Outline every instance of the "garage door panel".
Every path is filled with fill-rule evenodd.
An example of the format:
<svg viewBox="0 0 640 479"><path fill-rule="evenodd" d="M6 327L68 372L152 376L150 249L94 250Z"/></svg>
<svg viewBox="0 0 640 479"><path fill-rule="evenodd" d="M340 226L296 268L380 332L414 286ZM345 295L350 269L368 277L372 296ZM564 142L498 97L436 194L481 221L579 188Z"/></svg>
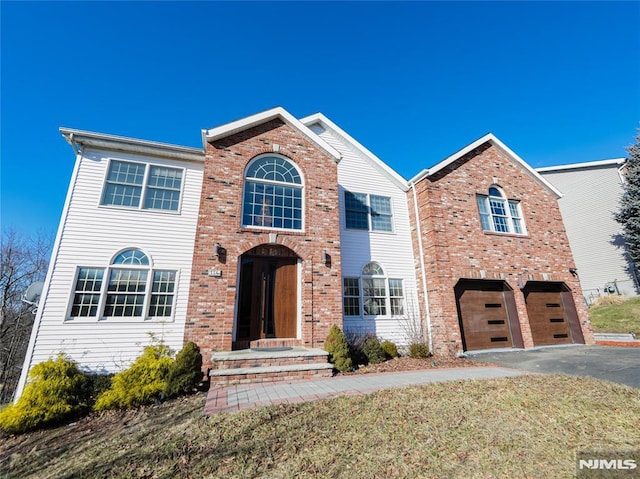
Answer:
<svg viewBox="0 0 640 479"><path fill-rule="evenodd" d="M465 290L459 298L459 305L466 350L473 350L509 347L513 344L504 292L481 291L475 290Z"/></svg>
<svg viewBox="0 0 640 479"><path fill-rule="evenodd" d="M536 346L542 345L569 344L573 342L562 297L560 292L530 292L526 298L529 321L533 341Z"/></svg>

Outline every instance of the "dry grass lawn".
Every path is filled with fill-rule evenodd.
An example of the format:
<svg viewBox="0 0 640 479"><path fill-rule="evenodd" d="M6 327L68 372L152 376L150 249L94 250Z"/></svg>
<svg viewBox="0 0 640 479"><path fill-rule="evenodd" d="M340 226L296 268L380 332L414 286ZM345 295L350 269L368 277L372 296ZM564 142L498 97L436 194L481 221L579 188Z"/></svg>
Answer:
<svg viewBox="0 0 640 479"><path fill-rule="evenodd" d="M633 298L617 304L605 304L598 306L591 306L589 309L589 317L595 332L610 333L628 333L633 332L640 338L640 298Z"/></svg>
<svg viewBox="0 0 640 479"><path fill-rule="evenodd" d="M515 378L481 381L461 381L382 391L364 396L349 396L303 404L274 406L210 417L203 417L204 394L134 411L101 413L84 419L75 424L20 436L0 438L0 478L80 478L84 477L155 478L261 477L266 478L371 478L375 477L440 478L574 478L576 451L595 448L633 450L640 444L640 390L590 379L559 376L524 376Z"/></svg>

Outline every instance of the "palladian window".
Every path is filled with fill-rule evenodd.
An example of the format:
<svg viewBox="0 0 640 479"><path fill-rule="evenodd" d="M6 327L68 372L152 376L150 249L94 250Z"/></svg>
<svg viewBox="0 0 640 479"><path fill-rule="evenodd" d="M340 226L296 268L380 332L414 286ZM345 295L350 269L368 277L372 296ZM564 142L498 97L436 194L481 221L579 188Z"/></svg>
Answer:
<svg viewBox="0 0 640 479"><path fill-rule="evenodd" d="M172 317L176 283L176 270L151 269L150 260L145 253L137 249L128 249L117 254L108 267L80 267L77 274L70 314L70 318L134 318L143 319Z"/></svg>
<svg viewBox="0 0 640 479"><path fill-rule="evenodd" d="M376 262L369 262L364 266L360 277L343 277L343 312L345 316L399 316L404 314L404 292L402 279L388 278L380 264Z"/></svg>

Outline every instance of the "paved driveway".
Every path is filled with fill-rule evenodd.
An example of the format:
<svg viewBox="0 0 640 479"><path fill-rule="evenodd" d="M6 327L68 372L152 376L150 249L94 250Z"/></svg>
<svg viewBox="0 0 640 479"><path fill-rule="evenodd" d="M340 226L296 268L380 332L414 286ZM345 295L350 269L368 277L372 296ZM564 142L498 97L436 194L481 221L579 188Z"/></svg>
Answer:
<svg viewBox="0 0 640 479"><path fill-rule="evenodd" d="M513 368L536 373L561 373L580 376L587 376L628 385L640 389L640 347L630 347L585 346L573 345L575 346L536 348L537 349L474 353L468 353L469 359L493 363L505 367Z"/></svg>

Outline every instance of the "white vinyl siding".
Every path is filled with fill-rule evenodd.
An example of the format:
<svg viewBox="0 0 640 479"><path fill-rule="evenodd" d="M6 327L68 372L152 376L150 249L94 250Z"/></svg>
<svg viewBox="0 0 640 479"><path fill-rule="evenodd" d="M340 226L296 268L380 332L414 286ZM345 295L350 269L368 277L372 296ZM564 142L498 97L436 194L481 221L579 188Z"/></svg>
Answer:
<svg viewBox="0 0 640 479"><path fill-rule="evenodd" d="M404 299L403 312L397 316L354 316L347 314L363 307L355 295L346 295L349 306L344 315L344 329L347 334L372 333L401 345L407 344L407 330L414 330L413 324L419 324L419 318L413 250L409 221L409 213L406 192L399 188L380 167L376 165L362 153L335 132L312 125L311 129L343 155L338 167L340 202L341 232L341 264L343 279L343 291L355 291L364 266L371 261L377 261L384 270L386 277L402 281ZM382 232L348 228L346 222L346 213L345 195L346 191L389 198L393 227L393 232ZM387 284L390 306L390 312L399 308L398 302L391 300L390 292L392 288ZM345 286L344 280L350 280Z"/></svg>
<svg viewBox="0 0 640 479"><path fill-rule="evenodd" d="M551 170L545 169L539 173L564 194L558 201L585 298L589 302L604 292L605 285L615 280L619 291L626 296L637 296L636 281L632 273L633 269L625 256L624 243L621 236L621 226L614 220L614 213L619 209L619 201L623 191L622 182L618 172L621 165L612 160L611 164L591 166L587 163L581 168Z"/></svg>
<svg viewBox="0 0 640 479"><path fill-rule="evenodd" d="M42 297L41 323L38 329L31 366L63 351L86 368L101 372L115 372L128 365L155 337L177 351L182 347L191 273L191 266L203 173L203 163L144 157L122 153L100 152L86 148L80 157L74 184L69 185L73 192L68 201L67 215L62 220L57 256L52 259L49 287ZM69 320L69 316L101 307L95 304L97 292L109 280L108 267L116 252L136 248L147 253L153 262L148 272L178 272L175 280L172 317L146 321L142 318L120 318L98 322L92 317ZM183 173L179 213L167 214L163 211L132 208L100 207L109 161L149 165ZM161 305L169 299L162 293L163 281L148 278L145 286L148 303ZM96 276L102 268L104 276L100 279ZM79 275L85 275L85 280L78 282ZM161 306L157 311L167 311ZM158 291L147 291L156 287Z"/></svg>

